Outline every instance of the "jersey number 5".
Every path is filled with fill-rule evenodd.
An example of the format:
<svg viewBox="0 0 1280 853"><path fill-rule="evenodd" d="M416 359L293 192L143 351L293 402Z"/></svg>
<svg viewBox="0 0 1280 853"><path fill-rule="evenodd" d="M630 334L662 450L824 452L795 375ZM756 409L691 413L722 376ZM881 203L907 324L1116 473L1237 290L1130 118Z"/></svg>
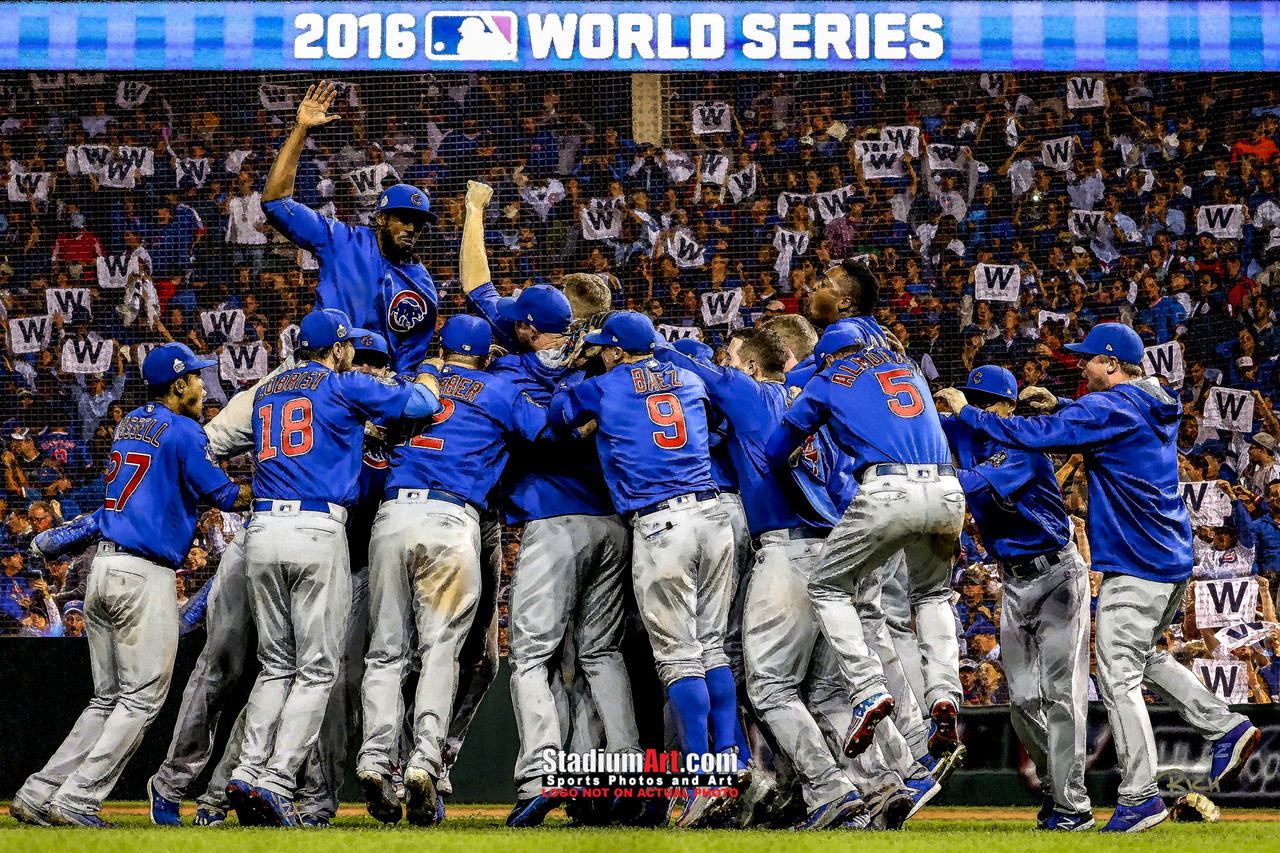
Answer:
<svg viewBox="0 0 1280 853"><path fill-rule="evenodd" d="M312 449L314 438L312 423L313 410L310 398L301 397L290 400L281 406L281 418L279 442L278 446L272 441L275 430L273 419L274 404L267 404L258 408L258 415L262 422L261 442L257 458L259 462L272 459L281 451L286 458L304 455Z"/></svg>
<svg viewBox="0 0 1280 853"><path fill-rule="evenodd" d="M652 423L664 429L651 432L656 445L664 449L678 449L684 447L687 441L687 431L684 413L679 398L668 393L652 396L647 399L647 410Z"/></svg>
<svg viewBox="0 0 1280 853"><path fill-rule="evenodd" d="M148 454L130 452L123 455L118 451L111 452L109 468L104 478L109 491L124 465L132 466L134 470L117 497L107 497L104 501L104 509L122 512L152 463L152 456Z"/></svg>
<svg viewBox="0 0 1280 853"><path fill-rule="evenodd" d="M918 391L910 382L911 372L909 368L898 368L876 374L882 389L889 398L886 403L891 412L903 418L915 417L924 411L924 404Z"/></svg>

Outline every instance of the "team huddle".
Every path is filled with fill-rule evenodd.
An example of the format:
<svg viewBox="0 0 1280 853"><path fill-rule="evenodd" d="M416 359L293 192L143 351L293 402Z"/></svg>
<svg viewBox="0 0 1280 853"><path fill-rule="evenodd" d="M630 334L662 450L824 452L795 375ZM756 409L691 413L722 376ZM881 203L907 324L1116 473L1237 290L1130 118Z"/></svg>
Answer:
<svg viewBox="0 0 1280 853"><path fill-rule="evenodd" d="M632 601L665 693L667 743L685 754L732 753L739 796L691 790L675 827L899 828L937 794L964 757L957 726L962 694L950 581L967 506L1006 580L1001 634L1014 726L1035 765L1046 798L1037 825L1054 832L1095 826L1084 778L1090 618L1088 578L1048 453L1082 453L1088 473L1093 569L1104 573L1096 621L1099 690L1111 720L1122 772L1117 809L1103 831L1138 832L1169 816L1155 784L1155 746L1141 688L1155 690L1215 747L1210 783L1228 783L1260 743L1260 733L1155 644L1173 619L1192 571L1191 530L1178 488L1176 436L1182 409L1158 380L1141 375L1142 341L1130 327L1104 322L1076 345L1088 393L1073 402L1018 384L1006 369L983 366L935 400L919 368L871 317L880 297L875 275L855 261L837 262L819 279L806 316L784 315L730 335L724 365L694 339L667 345L644 314L612 311L608 280L582 273L502 299L490 281L483 234L490 187L469 183L458 269L470 312L443 324L435 357L436 291L412 245L434 218L426 194L403 183L383 191L370 228L341 225L292 200L293 176L309 129L331 121L332 85L309 90L261 196L268 220L320 263L316 309L302 321L295 354L200 429L203 362L181 343L153 349L142 366L151 399L117 430L104 507L35 541L48 554L100 540L85 603L96 696L58 751L15 795L11 813L25 824L108 826L97 813L167 695L180 630L204 618L208 640L188 683L167 758L148 784L154 822L179 825L179 802L209 763L228 693L255 651L262 668L196 810L196 825L220 825L233 810L242 825L325 826L336 811L350 737L360 737L356 775L373 818L430 827L443 819L450 772L496 666L498 522L523 527L510 590L509 649L519 745L510 827L535 827L566 800L542 784L547 750L639 752L637 711L620 643ZM172 577L194 534L198 502L252 511L211 582L179 616ZM671 797L566 805L575 823L660 827L672 818ZM236 487L214 462L249 451L255 463L252 487ZM1045 414L1014 417L1020 397Z"/></svg>

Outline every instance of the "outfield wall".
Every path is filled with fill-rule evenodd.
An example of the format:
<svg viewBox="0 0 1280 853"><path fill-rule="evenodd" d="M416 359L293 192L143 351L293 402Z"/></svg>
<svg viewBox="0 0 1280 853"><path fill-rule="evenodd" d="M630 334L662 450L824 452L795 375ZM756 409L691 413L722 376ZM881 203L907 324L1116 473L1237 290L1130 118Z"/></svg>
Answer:
<svg viewBox="0 0 1280 853"><path fill-rule="evenodd" d="M61 741L92 694L87 643L53 639L6 639L0 646L0 728L5 743L0 752L0 799L10 798L28 774L38 769ZM963 736L971 751L965 768L948 787L939 803L959 805L1039 805L1019 778L1020 750L1005 708L966 709L962 716ZM452 778L458 802L512 802L514 797L511 773L516 754L515 727L508 688L508 671L504 663L498 679L482 706ZM183 687L203 643L203 631L181 640L173 686L163 710L127 768L113 798L145 799L145 782L163 758L174 725ZM1280 807L1280 710L1272 706L1241 707L1265 733L1262 746L1242 772L1240 790L1229 794L1210 794L1221 805ZM1165 708L1154 708L1162 786L1169 793L1201 789L1197 783L1210 766L1209 746ZM1091 708L1089 788L1100 805L1114 802L1116 784L1114 751L1101 706ZM230 705L237 711L249 691L247 682L236 690ZM358 799L350 768L344 799ZM234 717L233 713L222 722L218 749Z"/></svg>

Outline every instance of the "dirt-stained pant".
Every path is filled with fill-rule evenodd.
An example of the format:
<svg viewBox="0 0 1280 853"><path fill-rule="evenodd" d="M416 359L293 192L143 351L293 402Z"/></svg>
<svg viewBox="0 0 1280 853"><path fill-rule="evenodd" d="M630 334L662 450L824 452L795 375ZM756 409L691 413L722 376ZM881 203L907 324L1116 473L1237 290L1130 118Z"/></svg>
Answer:
<svg viewBox="0 0 1280 853"><path fill-rule="evenodd" d="M481 589L479 513L475 508L427 498L427 490L400 490L398 497L383 504L375 520L370 543L370 643L365 662L363 697L365 732L357 763L358 771L373 771L390 776L405 707L401 687L410 660L413 629L416 625L417 647L411 651L421 668L414 700L414 744L405 769L424 769L437 781L444 773L443 752L459 677L459 655L474 617Z"/></svg>
<svg viewBox="0 0 1280 853"><path fill-rule="evenodd" d="M1058 553L1056 565L1020 578L1004 572L1001 629L1001 653L1009 685L1012 724L1032 760L1045 791L1051 793L1059 810L1077 813L1091 809L1085 781L1089 656L1089 572L1074 544L1070 543Z"/></svg>
<svg viewBox="0 0 1280 853"><path fill-rule="evenodd" d="M547 748L567 749L566 732L550 682L561 677L559 662L571 622L575 670L579 671L589 695L574 705L582 722L588 722L588 711L594 708L607 750L615 752L639 749L639 741L629 680L619 647L623 613L623 586L628 560L630 532L618 516L562 515L526 523L511 584L509 634L512 680L511 689L520 745L514 772L521 799L538 795L542 787L542 753ZM584 726L578 725L574 732L585 736Z"/></svg>
<svg viewBox="0 0 1280 853"><path fill-rule="evenodd" d="M176 654L179 628L174 570L117 550L112 543L101 543L88 577L84 611L95 695L59 748L42 769L28 778L16 795L37 807L57 806L63 812L96 814L164 703L169 688Z"/></svg>
<svg viewBox="0 0 1280 853"><path fill-rule="evenodd" d="M916 615L915 627L923 657L927 707L945 699L960 706L962 695L958 671L959 653L949 587L952 552L961 532L965 508L963 490L954 475L938 475L937 466L910 465L907 474L878 474L875 465L864 476L860 491L828 538L819 566L810 580L809 593L824 633L836 655L856 704L887 688L884 670L878 657L868 645L854 598L859 582L870 573L881 571L901 551L906 561L910 599Z"/></svg>
<svg viewBox="0 0 1280 853"><path fill-rule="evenodd" d="M244 747L233 777L292 799L303 762L316 743L340 666L351 613L351 580L344 511L329 513L300 511L294 506L255 512L247 526L246 553L249 596L258 633L258 656L262 666L248 700Z"/></svg>

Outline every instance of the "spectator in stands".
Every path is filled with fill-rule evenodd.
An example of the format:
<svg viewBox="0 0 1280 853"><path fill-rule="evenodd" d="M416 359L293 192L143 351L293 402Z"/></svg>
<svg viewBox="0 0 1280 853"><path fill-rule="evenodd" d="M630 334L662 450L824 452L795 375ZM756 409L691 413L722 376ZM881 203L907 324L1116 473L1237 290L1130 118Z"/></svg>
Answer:
<svg viewBox="0 0 1280 853"><path fill-rule="evenodd" d="M127 379L124 367L122 350L117 346L114 357L114 369L110 388L106 386L105 378L101 373L95 373L76 377L67 383L68 392L76 407L78 436L83 439L94 435L99 423L107 413L110 406L120 400L124 393Z"/></svg>
<svg viewBox="0 0 1280 853"><path fill-rule="evenodd" d="M86 626L83 611L83 601L74 600L66 603L63 607L63 620L64 628L63 637L84 638Z"/></svg>

